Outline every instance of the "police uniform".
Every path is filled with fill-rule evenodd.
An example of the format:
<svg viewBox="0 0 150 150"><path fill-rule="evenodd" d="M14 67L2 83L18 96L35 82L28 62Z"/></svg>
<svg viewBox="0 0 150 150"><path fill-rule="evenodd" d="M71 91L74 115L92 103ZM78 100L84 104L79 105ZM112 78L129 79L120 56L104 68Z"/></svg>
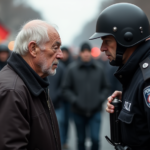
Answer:
<svg viewBox="0 0 150 150"><path fill-rule="evenodd" d="M150 41L145 40L150 37L150 30L149 26L150 26L148 19L144 12L140 8L135 5L128 3L119 3L110 6L103 10L100 15L97 21L96 28L96 32L90 37L90 41L91 40L108 36L112 35L115 39L117 44L116 53L116 59L110 62L111 65L119 66L119 68L115 74L118 80L122 83L123 87L122 98L122 109L119 115L118 119L121 120L121 144L129 147L133 150L150 150ZM123 56L126 50L136 45L139 44L136 49L132 54L125 64L122 64Z"/></svg>
<svg viewBox="0 0 150 150"><path fill-rule="evenodd" d="M126 64L119 68L115 74L115 75L122 84L123 86L122 105L122 109L119 116L119 120L121 120L121 127L122 143L123 145L127 145L133 149L131 150L149 150L150 148L150 78L150 41L146 41L146 42L141 44L141 46L136 49L129 59Z"/></svg>

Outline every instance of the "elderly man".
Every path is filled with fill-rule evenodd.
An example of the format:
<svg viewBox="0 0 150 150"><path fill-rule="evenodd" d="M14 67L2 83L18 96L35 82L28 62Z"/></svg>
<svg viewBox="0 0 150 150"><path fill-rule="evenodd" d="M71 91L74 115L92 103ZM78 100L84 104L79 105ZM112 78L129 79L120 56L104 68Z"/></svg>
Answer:
<svg viewBox="0 0 150 150"><path fill-rule="evenodd" d="M39 20L34 20L27 23L18 34L15 41L15 45L14 50L11 56L8 61L8 65L3 68L0 73L0 139L0 149L3 150L36 150L60 150L61 148L59 132L57 121L53 106L51 101L48 95L48 82L46 76L55 74L59 59L63 58L62 52L60 48L61 40L59 35L55 28L43 21Z"/></svg>

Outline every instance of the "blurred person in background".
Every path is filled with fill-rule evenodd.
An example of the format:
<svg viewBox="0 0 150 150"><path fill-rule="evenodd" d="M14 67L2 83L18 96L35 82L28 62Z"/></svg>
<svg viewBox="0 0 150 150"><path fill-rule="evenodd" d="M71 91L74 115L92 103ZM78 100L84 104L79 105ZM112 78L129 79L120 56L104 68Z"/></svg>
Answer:
<svg viewBox="0 0 150 150"><path fill-rule="evenodd" d="M62 52L63 54L63 58L61 60L62 62L65 66L66 68L72 61L71 57L68 47L62 46L64 47L61 47Z"/></svg>
<svg viewBox="0 0 150 150"><path fill-rule="evenodd" d="M89 44L84 42L81 46L80 55L80 59L70 64L67 69L63 83L63 92L65 98L71 103L72 109L72 116L76 126L78 141L78 150L85 150L86 129L87 130L88 128L89 133L92 143L92 150L98 150L99 148L99 133L101 125L101 114L102 104L106 99L108 95L109 89L104 73L103 69L99 63L92 59L91 52L91 48Z"/></svg>
<svg viewBox="0 0 150 150"><path fill-rule="evenodd" d="M67 142L67 139L69 127L69 122L71 115L70 108L70 104L63 96L63 103L62 107L63 111L62 113L63 113L62 117L63 115L63 123L61 127L61 132L62 134L61 133L62 137L61 135L62 148L65 150L69 149ZM67 67L72 61L71 54L70 56L69 48L65 46L61 47L61 48L63 55L63 59L62 57L61 61L64 65L65 67L64 75L65 74Z"/></svg>
<svg viewBox="0 0 150 150"><path fill-rule="evenodd" d="M64 103L62 95L62 87L61 85L65 69L65 68L61 61L59 63L59 67L57 69L57 73L53 76L48 76L49 84L49 94L54 106L59 126L61 142L62 147L64 143L64 130L65 120L64 111L64 107L63 103Z"/></svg>
<svg viewBox="0 0 150 150"><path fill-rule="evenodd" d="M107 79L110 87L110 94L111 94L115 91L117 90L122 91L122 86L120 82L115 78L114 73L118 68L117 66L111 66L109 63L107 56L106 57L105 53L101 52L100 58L97 60L101 62L99 63L102 63L105 73Z"/></svg>
<svg viewBox="0 0 150 150"><path fill-rule="evenodd" d="M24 149L29 150L33 149L48 150L61 150L61 145L58 124L53 105L48 95L48 87L49 83L46 77L49 75L54 75L59 61L63 56L61 49L60 50L61 41L60 37L56 29L52 26L43 21L39 20L32 20L23 26L23 27L16 37L15 44L13 52L8 60L8 64L0 72L0 137L0 150L7 150L9 149L14 150L19 150Z"/></svg>
<svg viewBox="0 0 150 150"><path fill-rule="evenodd" d="M0 70L7 64L7 60L10 54L9 50L7 46L3 44L0 44Z"/></svg>

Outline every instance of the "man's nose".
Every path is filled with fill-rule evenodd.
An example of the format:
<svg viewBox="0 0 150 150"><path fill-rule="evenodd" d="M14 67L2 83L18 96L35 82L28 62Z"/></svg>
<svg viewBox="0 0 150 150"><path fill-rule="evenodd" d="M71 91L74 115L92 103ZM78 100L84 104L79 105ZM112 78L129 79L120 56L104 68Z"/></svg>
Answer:
<svg viewBox="0 0 150 150"><path fill-rule="evenodd" d="M63 54L61 50L62 49L60 49L56 56L58 60L59 59L63 59Z"/></svg>
<svg viewBox="0 0 150 150"><path fill-rule="evenodd" d="M107 50L107 48L103 42L100 49L102 53L103 52Z"/></svg>

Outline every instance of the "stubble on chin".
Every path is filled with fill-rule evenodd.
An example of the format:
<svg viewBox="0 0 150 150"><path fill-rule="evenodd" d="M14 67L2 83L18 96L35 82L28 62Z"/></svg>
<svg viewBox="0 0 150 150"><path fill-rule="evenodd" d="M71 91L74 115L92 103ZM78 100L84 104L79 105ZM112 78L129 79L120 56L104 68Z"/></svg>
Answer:
<svg viewBox="0 0 150 150"><path fill-rule="evenodd" d="M47 62L47 61L43 59L42 60L43 56L40 60L40 63L39 61L38 66L40 66L42 73L46 76L50 75L53 76L56 74L56 69L51 68L53 67L53 64L59 64L59 61L58 60L53 62L51 66L49 68Z"/></svg>
<svg viewBox="0 0 150 150"><path fill-rule="evenodd" d="M53 70L51 69L50 68L49 75L54 76L56 73L56 69Z"/></svg>
<svg viewBox="0 0 150 150"><path fill-rule="evenodd" d="M50 66L50 68L47 68L46 62L45 62L42 67L42 71L44 74L47 74L47 77L48 75L54 76L56 74L56 69L54 69L52 68L54 63L56 63L56 62L53 62L52 65ZM58 63L58 62L57 63Z"/></svg>
<svg viewBox="0 0 150 150"><path fill-rule="evenodd" d="M52 64L50 68L45 67L47 66L42 66L42 71L45 75L46 73L48 77L48 75L54 76L56 73L56 69L53 70L52 68Z"/></svg>

